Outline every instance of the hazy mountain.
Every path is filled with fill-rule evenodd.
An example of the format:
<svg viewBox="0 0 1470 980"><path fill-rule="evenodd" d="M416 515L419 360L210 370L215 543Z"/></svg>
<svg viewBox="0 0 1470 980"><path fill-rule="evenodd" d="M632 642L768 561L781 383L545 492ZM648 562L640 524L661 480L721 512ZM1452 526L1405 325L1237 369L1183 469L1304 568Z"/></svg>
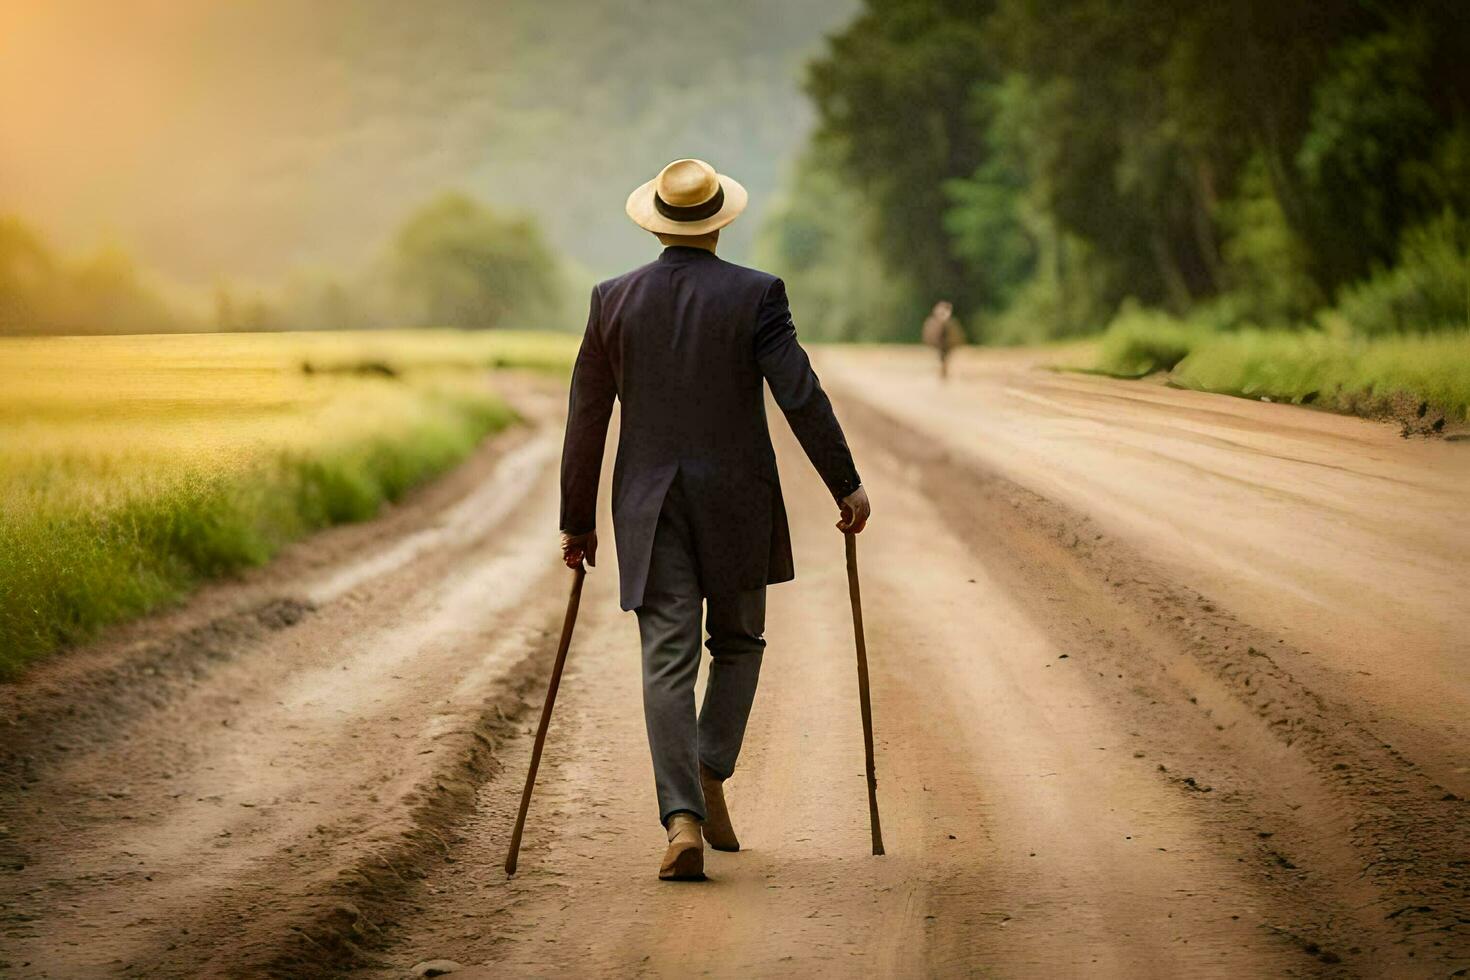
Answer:
<svg viewBox="0 0 1470 980"><path fill-rule="evenodd" d="M109 236L170 277L201 285L219 277L274 278L298 266L350 267L376 253L391 227L413 207L443 188L461 188L491 203L535 212L555 245L599 274L645 259L650 246L621 213L627 191L675 156L700 155L742 179L752 192L752 211L731 231L730 253L741 255L783 168L802 143L812 118L799 84L802 60L857 9L855 0L632 0L618 4L571 0L313 0L111 0L107 3L58 0L0 11L0 210L23 213L69 246L85 246Z"/></svg>

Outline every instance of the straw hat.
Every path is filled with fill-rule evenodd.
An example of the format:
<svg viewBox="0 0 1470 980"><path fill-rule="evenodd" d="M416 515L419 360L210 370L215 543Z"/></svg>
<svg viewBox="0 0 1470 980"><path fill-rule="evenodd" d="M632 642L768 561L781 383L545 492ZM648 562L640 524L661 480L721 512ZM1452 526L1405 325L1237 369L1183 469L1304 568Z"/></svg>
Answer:
<svg viewBox="0 0 1470 980"><path fill-rule="evenodd" d="M732 222L746 207L748 196L743 186L732 178L718 173L706 162L695 159L680 159L665 166L656 178L635 189L627 199L626 211L630 218L642 228L655 233L696 236L711 232Z"/></svg>

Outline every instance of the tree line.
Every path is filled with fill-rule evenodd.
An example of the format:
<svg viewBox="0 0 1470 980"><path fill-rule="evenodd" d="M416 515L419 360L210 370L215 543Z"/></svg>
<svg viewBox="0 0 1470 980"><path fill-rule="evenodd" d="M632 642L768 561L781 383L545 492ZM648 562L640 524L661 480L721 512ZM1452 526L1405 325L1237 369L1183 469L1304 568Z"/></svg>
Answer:
<svg viewBox="0 0 1470 980"><path fill-rule="evenodd" d="M1223 326L1307 324L1333 305L1364 333L1466 326L1470 269L1470 11L1461 0L1227 0L866 0L861 14L810 64L806 86L819 112L818 128L783 206L763 235L765 257L811 283L811 317L827 337L914 337L922 310L937 299L952 299L985 339L1008 341L1083 333L1104 327L1126 300ZM885 277L864 273L859 253L882 262Z"/></svg>
<svg viewBox="0 0 1470 980"><path fill-rule="evenodd" d="M559 325L564 318L568 274L563 263L546 243L535 221L524 215L502 213L462 193L448 191L408 215L373 262L347 275L301 271L271 290L217 283L211 308L202 310L169 296L117 246L83 258L66 258L50 246L39 232L17 218L0 216L0 334L152 333L185 330L253 331L303 329L367 329L387 327L455 327L473 329Z"/></svg>

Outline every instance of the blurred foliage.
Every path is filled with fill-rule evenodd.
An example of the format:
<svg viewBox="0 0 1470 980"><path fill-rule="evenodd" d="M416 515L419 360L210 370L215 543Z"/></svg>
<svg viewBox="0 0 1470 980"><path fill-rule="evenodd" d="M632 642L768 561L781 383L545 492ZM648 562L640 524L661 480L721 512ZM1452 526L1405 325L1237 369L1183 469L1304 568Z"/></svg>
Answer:
<svg viewBox="0 0 1470 980"><path fill-rule="evenodd" d="M401 323L406 326L445 326L467 328L490 328L526 324L555 309L560 294L556 263L534 223L527 217L505 217L462 194L448 192L413 214L396 233L387 262Z"/></svg>
<svg viewBox="0 0 1470 980"><path fill-rule="evenodd" d="M1470 23L1457 0L1425 0L1393 5L1361 0L1242 0L1204 5L1187 0L865 0L863 11L811 66L807 85L820 113L819 140L836 149L837 172L870 204L872 239L888 266L924 300L952 299L985 340L1012 342L1093 331L1113 318L1125 299L1218 329L1262 325L1305 330L1337 300L1364 331L1432 330L1465 324L1463 223L1470 218ZM903 333L917 337L918 318Z"/></svg>
<svg viewBox="0 0 1470 980"><path fill-rule="evenodd" d="M1378 268L1368 279L1345 288L1336 311L1358 332L1375 335L1464 328L1470 324L1470 219L1461 218L1449 209L1439 219L1408 229L1393 265Z"/></svg>
<svg viewBox="0 0 1470 980"><path fill-rule="evenodd" d="M1289 323L1306 319L1325 302L1325 296L1311 274L1311 257L1301 239L1292 232L1280 202L1273 192L1264 159L1257 153L1246 162L1239 176L1237 194L1220 204L1217 213L1220 227L1223 292L1211 302L1216 320L1229 327L1245 322Z"/></svg>
<svg viewBox="0 0 1470 980"><path fill-rule="evenodd" d="M1170 371L1188 356L1210 332L1198 324L1174 317L1162 311L1145 309L1128 300L1103 337L1098 352L1097 362L1099 371L1119 377L1138 378L1160 371Z"/></svg>
<svg viewBox="0 0 1470 980"><path fill-rule="evenodd" d="M982 27L987 4L869 0L863 13L848 28L828 39L828 52L809 67L808 88L818 106L822 132L842 150L841 166L875 207L875 242L882 256L894 269L910 279L921 295L951 298L962 308L974 301L967 266L953 254L941 223L947 206L946 181L972 173L987 157L986 128L973 115L972 92L995 77Z"/></svg>
<svg viewBox="0 0 1470 980"><path fill-rule="evenodd" d="M17 218L0 216L0 334L39 333L116 333L169 331L196 325L192 319L172 309L144 279L127 255L117 248L106 248L87 258L70 262L55 255L37 232Z"/></svg>
<svg viewBox="0 0 1470 980"><path fill-rule="evenodd" d="M479 329L569 327L568 304L572 298L562 261L547 246L536 222L525 214L504 214L463 193L447 192L417 208L400 225L379 257L347 281L328 274L297 271L269 298L258 293L239 295L223 284L216 291L216 325L223 330L359 329L393 327L449 327Z"/></svg>
<svg viewBox="0 0 1470 980"><path fill-rule="evenodd" d="M529 216L503 214L463 194L446 192L407 216L381 255L361 271L344 277L299 269L275 289L247 288L218 282L207 318L165 301L120 249L108 248L87 259L68 263L57 257L38 233L17 219L0 217L0 335L157 333L205 329L235 332L374 329L394 327L454 327L470 329L567 327L571 279L575 278L580 300L582 277L567 269L546 244L536 223Z"/></svg>
<svg viewBox="0 0 1470 980"><path fill-rule="evenodd" d="M922 319L923 312L903 281L889 272L871 237L872 207L840 180L831 162L832 150L819 144L797 163L785 193L771 205L772 218L761 227L754 255L758 265L778 271L787 281L795 321L803 337L820 341L885 340L902 338L915 317Z"/></svg>

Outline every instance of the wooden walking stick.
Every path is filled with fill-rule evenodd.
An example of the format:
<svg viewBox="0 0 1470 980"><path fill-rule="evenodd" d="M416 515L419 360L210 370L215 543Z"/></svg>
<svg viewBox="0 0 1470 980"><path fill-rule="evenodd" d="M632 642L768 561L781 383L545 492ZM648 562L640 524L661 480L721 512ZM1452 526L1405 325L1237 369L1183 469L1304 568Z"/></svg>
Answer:
<svg viewBox="0 0 1470 980"><path fill-rule="evenodd" d="M856 534L845 531L846 561L855 637L861 714L863 727L868 794L873 856L884 855L876 790L876 782L868 669L856 556Z"/></svg>
<svg viewBox="0 0 1470 980"><path fill-rule="evenodd" d="M550 720L577 616L586 572L585 565L579 564L575 570L559 644L534 744L528 771L505 865L506 875L513 875L516 871L523 830Z"/></svg>

